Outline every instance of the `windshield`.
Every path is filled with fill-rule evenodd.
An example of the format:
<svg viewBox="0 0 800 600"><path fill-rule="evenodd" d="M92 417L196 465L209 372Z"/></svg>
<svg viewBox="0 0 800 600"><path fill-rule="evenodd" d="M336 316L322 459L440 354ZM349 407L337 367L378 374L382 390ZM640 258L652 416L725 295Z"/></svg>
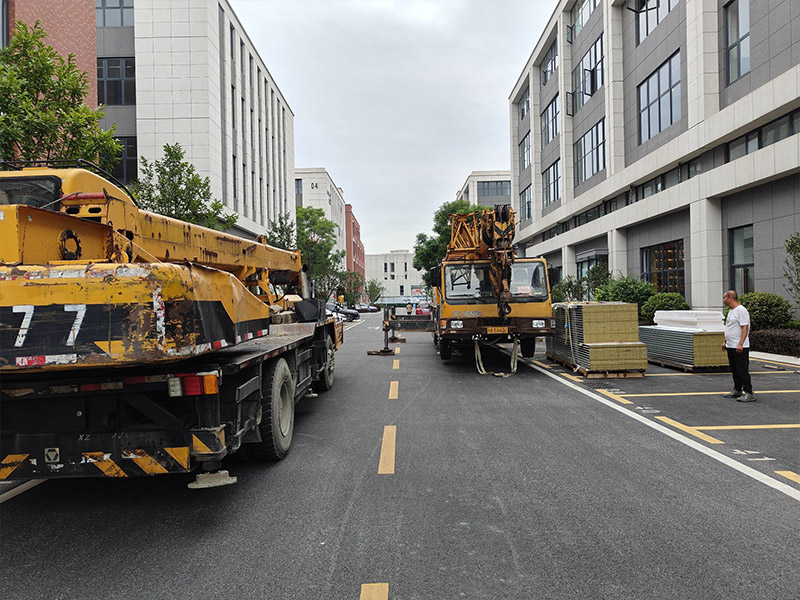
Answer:
<svg viewBox="0 0 800 600"><path fill-rule="evenodd" d="M60 181L59 177L1 177L0 182L0 205L9 205L18 204L54 210L58 210L58 205L55 201L61 196Z"/></svg>
<svg viewBox="0 0 800 600"><path fill-rule="evenodd" d="M446 265L445 270L445 298L452 303L476 304L485 304L494 303L496 299L490 281L490 267L488 263L459 265ZM548 297L547 284L543 262L515 262L512 266L512 275L510 283L510 290L514 297L514 302L539 302L546 301Z"/></svg>

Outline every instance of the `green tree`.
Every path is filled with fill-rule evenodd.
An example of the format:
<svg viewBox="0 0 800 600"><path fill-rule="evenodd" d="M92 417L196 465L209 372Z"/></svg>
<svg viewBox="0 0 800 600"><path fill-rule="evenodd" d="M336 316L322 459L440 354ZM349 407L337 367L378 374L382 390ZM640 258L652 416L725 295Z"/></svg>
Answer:
<svg viewBox="0 0 800 600"><path fill-rule="evenodd" d="M212 198L209 177L200 177L192 164L184 161L185 152L179 143L171 145L166 143L163 148L164 158L160 160L149 161L143 157L139 180L131 185L131 190L136 200L143 209L188 222L202 225L216 230L229 230L239 217L235 214L224 215L224 208L222 202Z"/></svg>
<svg viewBox="0 0 800 600"><path fill-rule="evenodd" d="M428 289L431 285L429 271L443 259L446 253L447 245L450 240L450 231L449 214L465 214L480 210L484 210L491 207L472 205L467 201L462 199L442 204L433 215L433 235L422 233L417 234L414 247L415 253L413 263L414 268L422 271L424 284Z"/></svg>
<svg viewBox="0 0 800 600"><path fill-rule="evenodd" d="M345 253L335 250L338 229L336 224L325 218L323 210L309 207L298 207L296 212L297 230L297 245L301 252L302 260L308 267L308 276L314 284L314 297L327 301L335 291L341 280L342 274L341 263Z"/></svg>
<svg viewBox="0 0 800 600"><path fill-rule="evenodd" d="M345 302L346 306L354 306L359 300L364 288L365 278L361 273L350 271L345 271L342 275L340 284L344 290Z"/></svg>
<svg viewBox="0 0 800 600"><path fill-rule="evenodd" d="M551 297L553 302L569 302L578 300L582 300L586 291L585 284L585 278L578 279L571 275L567 275L561 279L558 283L553 286L551 290Z"/></svg>
<svg viewBox="0 0 800 600"><path fill-rule="evenodd" d="M784 245L787 255L785 259L783 272L787 282L784 287L789 294L796 308L800 308L800 233L796 233L789 238L785 240Z"/></svg>
<svg viewBox="0 0 800 600"><path fill-rule="evenodd" d="M384 286L376 279L372 279L366 282L366 293L369 299L369 302L372 304L376 303L381 296L385 290Z"/></svg>
<svg viewBox="0 0 800 600"><path fill-rule="evenodd" d="M270 227L266 235L267 243L272 246L283 249L297 249L296 225L287 214L279 215L277 219L270 222Z"/></svg>
<svg viewBox="0 0 800 600"><path fill-rule="evenodd" d="M77 67L74 55L70 54L66 59L44 42L46 34L37 21L32 28L19 21L7 47L0 52L0 160L31 160L86 159L111 171L118 162L122 146L113 138L113 130L102 130L99 124L106 112L101 108L91 109L84 103L89 88L87 75Z"/></svg>
<svg viewBox="0 0 800 600"><path fill-rule="evenodd" d="M583 279L583 281L587 299L593 299L597 288L607 283L611 276L606 262L599 262L588 269Z"/></svg>

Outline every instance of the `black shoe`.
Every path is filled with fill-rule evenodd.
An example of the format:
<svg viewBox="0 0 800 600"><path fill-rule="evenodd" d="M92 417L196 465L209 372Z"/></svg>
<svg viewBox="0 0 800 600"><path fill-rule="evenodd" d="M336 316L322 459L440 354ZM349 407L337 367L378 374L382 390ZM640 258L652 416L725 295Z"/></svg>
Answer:
<svg viewBox="0 0 800 600"><path fill-rule="evenodd" d="M725 398L738 398L742 396L742 392L735 390L732 391L725 394L724 395Z"/></svg>
<svg viewBox="0 0 800 600"><path fill-rule="evenodd" d="M742 397L737 398L738 403L739 402L755 402L756 400L755 395L752 393L747 393Z"/></svg>

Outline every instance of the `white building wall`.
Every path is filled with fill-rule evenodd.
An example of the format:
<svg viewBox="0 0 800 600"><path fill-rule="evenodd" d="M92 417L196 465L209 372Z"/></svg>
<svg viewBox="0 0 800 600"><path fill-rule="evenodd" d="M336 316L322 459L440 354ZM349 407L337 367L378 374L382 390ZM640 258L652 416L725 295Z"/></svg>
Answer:
<svg viewBox="0 0 800 600"><path fill-rule="evenodd" d="M221 200L227 209L240 215L236 227L239 233L250 237L264 233L277 215L286 214L294 221L294 116L281 92L227 0L171 0L168 4L151 0L137 0L135 4L135 47L137 95L137 139L139 155L152 159L161 157L163 144L179 142L186 151L186 160L194 164L199 174L210 178L213 197ZM231 97L233 84L237 97ZM231 33L234 41L231 53Z"/></svg>
<svg viewBox="0 0 800 600"><path fill-rule="evenodd" d="M393 299L404 297L412 297L412 289L420 289L424 292L424 286L421 271L414 269L413 264L414 253L408 250L393 250L388 253L378 254L366 254L365 259L366 265L365 269L367 281L375 279L385 288L382 298ZM394 264L394 271L391 270Z"/></svg>
<svg viewBox="0 0 800 600"><path fill-rule="evenodd" d="M511 182L511 170L498 170L496 171L473 171L468 177L456 195L456 200L466 199L471 205L485 204L478 196L478 182L501 181ZM510 193L506 198L509 204L512 202ZM492 201L498 200L496 197L492 197Z"/></svg>
<svg viewBox="0 0 800 600"><path fill-rule="evenodd" d="M337 186L328 172L323 168L300 168L295 170L294 177L302 181L302 206L323 209L326 218L333 222L338 227L336 250L346 252L346 222L344 193L342 189Z"/></svg>

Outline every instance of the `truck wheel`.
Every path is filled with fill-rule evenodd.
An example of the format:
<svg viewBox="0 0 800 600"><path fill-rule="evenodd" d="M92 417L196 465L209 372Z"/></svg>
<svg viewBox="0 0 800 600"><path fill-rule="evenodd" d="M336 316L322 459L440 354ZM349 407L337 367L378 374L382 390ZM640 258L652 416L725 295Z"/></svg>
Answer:
<svg viewBox="0 0 800 600"><path fill-rule="evenodd" d="M522 339L520 342L520 347L522 356L526 358L530 358L534 357L535 351L535 346L536 342L535 338L531 338L527 339Z"/></svg>
<svg viewBox="0 0 800 600"><path fill-rule="evenodd" d="M259 425L262 441L251 445L252 453L254 457L260 460L278 460L283 458L289 450L293 436L294 418L295 413L294 408L295 383L290 369L285 359L281 358L273 361L266 365L262 380L262 419Z"/></svg>
<svg viewBox="0 0 800 600"><path fill-rule="evenodd" d="M438 339L438 349L441 360L449 360L452 355L452 349L450 344L448 340L446 340L440 336Z"/></svg>
<svg viewBox="0 0 800 600"><path fill-rule="evenodd" d="M335 358L335 351L334 344L330 336L326 335L325 363L321 372L318 380L312 382L312 389L316 392L322 393L332 389L334 382Z"/></svg>

